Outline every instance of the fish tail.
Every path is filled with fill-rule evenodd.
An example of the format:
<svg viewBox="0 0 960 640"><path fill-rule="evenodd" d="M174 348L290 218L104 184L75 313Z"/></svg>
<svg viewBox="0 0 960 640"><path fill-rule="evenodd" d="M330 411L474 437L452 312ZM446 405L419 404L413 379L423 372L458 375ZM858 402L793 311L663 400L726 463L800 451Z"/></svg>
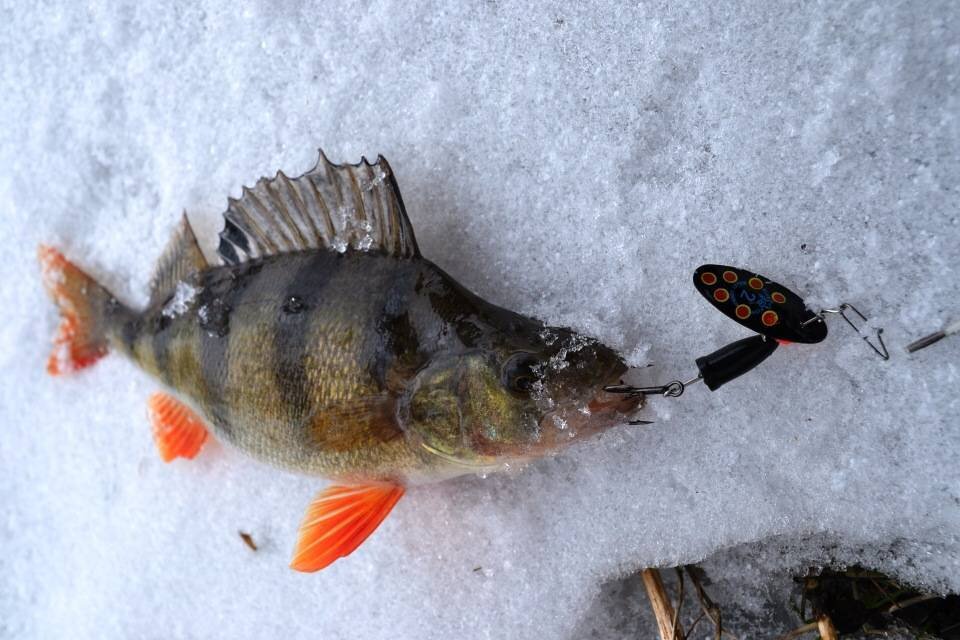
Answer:
<svg viewBox="0 0 960 640"><path fill-rule="evenodd" d="M119 311L127 311L107 289L66 259L62 253L51 247L40 244L38 251L42 277L46 289L58 307L61 317L61 321L47 365L47 371L52 375L60 375L89 367L109 351L108 333Z"/></svg>

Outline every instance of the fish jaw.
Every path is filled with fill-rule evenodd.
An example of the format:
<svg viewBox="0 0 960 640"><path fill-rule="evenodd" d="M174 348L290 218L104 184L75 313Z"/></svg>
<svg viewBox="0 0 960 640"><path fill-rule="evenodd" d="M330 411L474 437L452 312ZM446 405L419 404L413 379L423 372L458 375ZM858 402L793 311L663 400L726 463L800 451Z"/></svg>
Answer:
<svg viewBox="0 0 960 640"><path fill-rule="evenodd" d="M491 466L516 467L537 459L558 453L572 444L586 440L612 428L627 423L644 404L644 397L609 393L601 389L579 401L569 401L558 404L543 414L539 421L536 440L521 444L508 444L500 442L474 442L474 450Z"/></svg>
<svg viewBox="0 0 960 640"><path fill-rule="evenodd" d="M544 414L540 422L540 439L532 449L533 455L547 455L552 452L560 450L573 443L588 439L604 431L627 422L635 412L643 407L645 397L608 393L601 388L585 402L566 403Z"/></svg>

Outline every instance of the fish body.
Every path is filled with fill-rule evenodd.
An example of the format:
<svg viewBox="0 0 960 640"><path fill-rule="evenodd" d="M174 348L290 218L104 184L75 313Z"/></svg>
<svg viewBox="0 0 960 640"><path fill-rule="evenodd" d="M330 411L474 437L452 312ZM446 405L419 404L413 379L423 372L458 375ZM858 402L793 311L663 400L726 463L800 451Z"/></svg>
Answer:
<svg viewBox="0 0 960 640"><path fill-rule="evenodd" d="M406 486L472 472L488 471L545 455L623 421L639 404L639 399L605 394L601 387L614 382L627 370L622 358L596 340L493 305L476 296L420 254L390 168L382 158L372 165L332 165L323 156L315 169L294 180L280 174L230 201L218 251L222 264L208 265L185 218L160 262L148 308L138 312L127 307L53 249L40 249L47 285L65 317L49 369L54 373L88 365L111 349L124 353L172 392L150 399L156 437L164 458L195 455L206 436L204 425L217 437L266 462L298 472L323 476L362 490L331 488L317 499L301 530L301 547L309 545L312 561L295 568L313 570L349 553L390 510ZM328 524L313 532L309 528L347 511L345 503L358 512L349 541L330 544Z"/></svg>

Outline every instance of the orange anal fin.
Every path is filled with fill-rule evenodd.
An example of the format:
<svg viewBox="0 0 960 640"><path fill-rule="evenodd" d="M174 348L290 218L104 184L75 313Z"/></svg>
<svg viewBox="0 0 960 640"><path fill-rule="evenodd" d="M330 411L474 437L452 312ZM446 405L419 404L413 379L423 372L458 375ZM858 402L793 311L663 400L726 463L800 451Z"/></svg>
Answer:
<svg viewBox="0 0 960 640"><path fill-rule="evenodd" d="M300 527L291 567L297 571L310 572L321 570L340 558L350 554L379 526L405 492L404 487L390 483L370 483L346 486L332 485L320 493L309 506Z"/></svg>
<svg viewBox="0 0 960 640"><path fill-rule="evenodd" d="M178 457L193 459L202 447L208 436L207 430L202 421L191 409L168 394L158 392L151 395L148 400L148 410L152 425L154 439L161 458L167 463Z"/></svg>

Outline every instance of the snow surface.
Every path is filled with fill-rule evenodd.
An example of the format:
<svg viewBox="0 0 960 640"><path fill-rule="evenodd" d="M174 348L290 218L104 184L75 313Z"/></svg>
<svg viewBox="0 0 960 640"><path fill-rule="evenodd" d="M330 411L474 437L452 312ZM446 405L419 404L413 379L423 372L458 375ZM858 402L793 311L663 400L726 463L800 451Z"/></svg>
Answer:
<svg viewBox="0 0 960 640"><path fill-rule="evenodd" d="M644 609L641 593L613 594L608 587L641 567L698 561L721 550L707 566L722 584L725 601L749 600L765 576L825 560L862 561L933 588L960 590L959 339L954 336L907 357L904 345L960 316L957 280L960 257L960 15L954 2L876 3L659 2L568 7L563 3L265 2L23 4L5 0L0 11L0 205L4 237L0 337L0 638L265 637L537 638L654 634L609 622L605 607ZM761 368L714 393L693 387L680 399L651 402L652 427L625 427L518 474L464 479L412 490L360 552L317 575L298 574L286 568L301 513L322 482L269 469L215 443L192 462L161 463L152 446L143 402L156 385L119 356L65 380L47 378L43 367L57 319L41 288L34 251L39 241L55 244L130 302L144 303L150 270L185 208L211 251L227 196L280 168L291 174L311 168L318 145L342 162L383 153L393 164L423 253L488 300L596 335L630 356L652 383L692 374L695 358L747 333L714 311L690 286L690 272L704 261L743 265L795 287L817 306L854 302L885 332L893 359L882 363L835 317L826 343L780 349ZM777 616L758 613L733 631L747 637ZM237 531L250 532L260 551L248 550Z"/></svg>

